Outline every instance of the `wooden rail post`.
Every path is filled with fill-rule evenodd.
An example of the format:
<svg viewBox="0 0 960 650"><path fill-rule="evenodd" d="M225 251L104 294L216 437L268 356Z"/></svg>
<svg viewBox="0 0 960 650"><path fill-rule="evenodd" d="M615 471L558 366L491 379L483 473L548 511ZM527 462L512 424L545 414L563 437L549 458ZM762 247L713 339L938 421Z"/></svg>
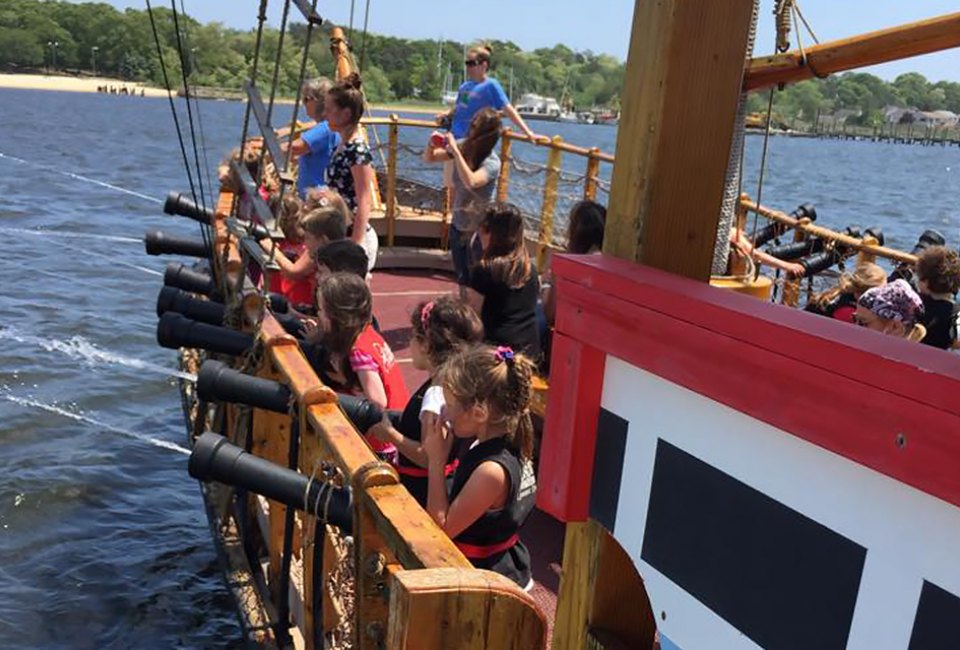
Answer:
<svg viewBox="0 0 960 650"><path fill-rule="evenodd" d="M512 143L510 129L505 129L502 135L502 141L500 159L501 157L501 168L498 180L496 196L496 200L501 203L508 201L511 151Z"/></svg>
<svg viewBox="0 0 960 650"><path fill-rule="evenodd" d="M556 207L559 181L562 159L562 151L559 147L563 141L560 135L552 137L550 150L548 154L546 167L543 198L541 209L539 234L537 256L536 260L538 269L545 268L547 251L552 243L554 218Z"/></svg>
<svg viewBox="0 0 960 650"><path fill-rule="evenodd" d="M386 216L387 226L387 245L391 248L394 244L396 212L397 212L396 189L397 163L399 127L397 123L398 118L397 114L391 114L390 118L388 151L387 174Z"/></svg>
<svg viewBox="0 0 960 650"><path fill-rule="evenodd" d="M710 276L718 219L743 76L748 33L753 8L750 0L638 0L635 9L624 89L603 252L705 282Z"/></svg>
<svg viewBox="0 0 960 650"><path fill-rule="evenodd" d="M599 165L600 161L598 157L600 151L598 147L594 147L589 150L584 183L584 199L593 201L596 197L597 185L597 180L599 172Z"/></svg>

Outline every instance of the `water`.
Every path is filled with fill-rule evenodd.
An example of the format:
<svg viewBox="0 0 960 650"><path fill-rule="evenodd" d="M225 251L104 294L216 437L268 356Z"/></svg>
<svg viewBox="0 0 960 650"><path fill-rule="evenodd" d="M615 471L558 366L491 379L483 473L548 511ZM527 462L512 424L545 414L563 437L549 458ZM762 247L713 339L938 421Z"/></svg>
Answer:
<svg viewBox="0 0 960 650"><path fill-rule="evenodd" d="M155 301L165 260L146 257L138 238L148 229L198 236L195 223L161 214L159 203L169 189L188 190L166 100L97 95L0 90L0 195L0 230L5 242L0 265L0 479L0 648L229 648L241 643L232 602L222 583L197 486L187 475L182 448L186 437L176 385L176 356L154 344ZM953 245L958 244L960 149L774 138L771 142L763 203L789 210L802 202L816 203L822 223L840 227L853 223L882 226L890 245L909 249L924 227L941 229ZM208 159L214 164L237 140L244 106L230 102L202 102ZM534 130L559 133L569 142L613 152L616 132L612 127L534 123ZM761 139L748 138L745 189L754 195ZM546 150L518 144L514 152L525 161L543 163ZM583 174L584 160L565 155L564 168L571 175ZM402 135L403 142L422 146L426 130ZM414 173L436 183L438 168L423 168ZM609 164L600 173L609 179Z"/></svg>

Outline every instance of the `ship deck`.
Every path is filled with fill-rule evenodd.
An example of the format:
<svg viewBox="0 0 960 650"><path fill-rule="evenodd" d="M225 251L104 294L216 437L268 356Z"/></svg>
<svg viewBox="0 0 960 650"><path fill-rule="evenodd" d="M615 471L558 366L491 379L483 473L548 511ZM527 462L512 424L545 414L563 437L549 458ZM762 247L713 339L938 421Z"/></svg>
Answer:
<svg viewBox="0 0 960 650"><path fill-rule="evenodd" d="M385 338L391 347L399 363L408 387L412 391L427 379L427 374L413 366L409 350L411 335L410 315L414 306L419 302L441 294L456 292L456 283L450 275L441 272L422 270L390 270L374 270L372 286L374 312L378 319ZM521 531L521 538L530 550L535 584L531 594L547 618L548 624L548 639L552 634L553 622L559 585L560 565L563 550L564 524L536 508Z"/></svg>

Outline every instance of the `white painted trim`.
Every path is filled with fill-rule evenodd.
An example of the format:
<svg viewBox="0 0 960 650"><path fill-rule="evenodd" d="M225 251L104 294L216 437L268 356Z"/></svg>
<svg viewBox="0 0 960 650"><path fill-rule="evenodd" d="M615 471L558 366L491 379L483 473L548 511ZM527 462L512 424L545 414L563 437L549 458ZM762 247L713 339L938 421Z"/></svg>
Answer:
<svg viewBox="0 0 960 650"><path fill-rule="evenodd" d="M907 647L923 578L929 580L955 594L960 594L960 565L956 552L960 538L960 509L913 488L643 370L608 355L605 369L602 407L629 421L615 535L643 574L657 620L664 632L683 650L712 648L753 649L756 645L640 559L657 439L661 438L868 549L861 588L852 624L848 650ZM816 408L815 404L805 404L800 399L782 408Z"/></svg>

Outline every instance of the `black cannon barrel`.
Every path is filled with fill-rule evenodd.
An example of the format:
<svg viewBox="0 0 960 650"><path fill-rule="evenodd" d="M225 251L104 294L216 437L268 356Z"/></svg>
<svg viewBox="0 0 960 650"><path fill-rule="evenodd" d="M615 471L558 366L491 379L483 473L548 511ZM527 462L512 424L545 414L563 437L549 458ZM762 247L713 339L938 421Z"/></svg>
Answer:
<svg viewBox="0 0 960 650"><path fill-rule="evenodd" d="M881 228L877 226L867 228L864 232L864 237L868 236L872 237L877 241L877 245L883 246L885 242L885 237L883 232Z"/></svg>
<svg viewBox="0 0 960 650"><path fill-rule="evenodd" d="M348 418L359 432L364 433L371 427L382 420L384 411L381 407L365 398L342 394L338 394L339 402L341 407Z"/></svg>
<svg viewBox="0 0 960 650"><path fill-rule="evenodd" d="M251 376L233 369L222 362L214 360L206 360L198 373L197 390L200 398L209 401L239 403L279 413L289 413L291 394L286 386L276 381Z"/></svg>
<svg viewBox="0 0 960 650"><path fill-rule="evenodd" d="M792 242L767 248L766 253L783 260L791 260L810 255L819 252L823 250L824 240L817 238L813 238L802 241Z"/></svg>
<svg viewBox="0 0 960 650"><path fill-rule="evenodd" d="M343 488L318 480L311 481L304 475L248 453L217 434L205 431L196 441L188 463L189 476L204 481L214 480L230 485L237 486L313 515L326 518L327 522L338 527L347 534L352 533L352 495L349 488Z"/></svg>
<svg viewBox="0 0 960 650"><path fill-rule="evenodd" d="M842 256L839 250L825 250L810 256L797 260L797 262L805 268L804 277L809 277L817 274L827 269L840 262Z"/></svg>
<svg viewBox="0 0 960 650"><path fill-rule="evenodd" d="M172 254L203 258L210 257L210 247L201 240L171 236L161 231L150 231L145 234L144 241L147 254L154 255Z"/></svg>
<svg viewBox="0 0 960 650"><path fill-rule="evenodd" d="M205 209L197 205L194 201L180 193L175 191L169 192L165 201L163 210L166 214L184 216L204 224L210 225L213 221L214 217L214 211L209 208Z"/></svg>
<svg viewBox="0 0 960 650"><path fill-rule="evenodd" d="M211 297L217 294L216 286L212 277L208 274L190 267L182 263L172 262L167 265L164 275L164 285Z"/></svg>
<svg viewBox="0 0 960 650"><path fill-rule="evenodd" d="M253 346L253 335L231 329L193 321L178 313L168 312L160 317L157 327L157 341L162 347L173 349L184 347L192 347L234 356L243 354Z"/></svg>
<svg viewBox="0 0 960 650"><path fill-rule="evenodd" d="M156 308L158 317L168 312L173 312L181 314L192 320L219 326L223 324L225 309L223 304L207 300L201 300L193 297L189 294L173 287L165 286L159 291Z"/></svg>
<svg viewBox="0 0 960 650"><path fill-rule="evenodd" d="M754 246L762 246L775 238L781 236L787 229L786 225L774 222L758 230L754 238ZM796 219L807 218L811 221L816 221L817 217L816 209L813 204L808 203L800 206L789 214Z"/></svg>
<svg viewBox="0 0 960 650"><path fill-rule="evenodd" d="M932 246L940 246L945 245L946 241L944 236L939 231L931 229L928 229L923 232L918 239L917 243L912 250L912 254L917 255L921 253L928 248Z"/></svg>

